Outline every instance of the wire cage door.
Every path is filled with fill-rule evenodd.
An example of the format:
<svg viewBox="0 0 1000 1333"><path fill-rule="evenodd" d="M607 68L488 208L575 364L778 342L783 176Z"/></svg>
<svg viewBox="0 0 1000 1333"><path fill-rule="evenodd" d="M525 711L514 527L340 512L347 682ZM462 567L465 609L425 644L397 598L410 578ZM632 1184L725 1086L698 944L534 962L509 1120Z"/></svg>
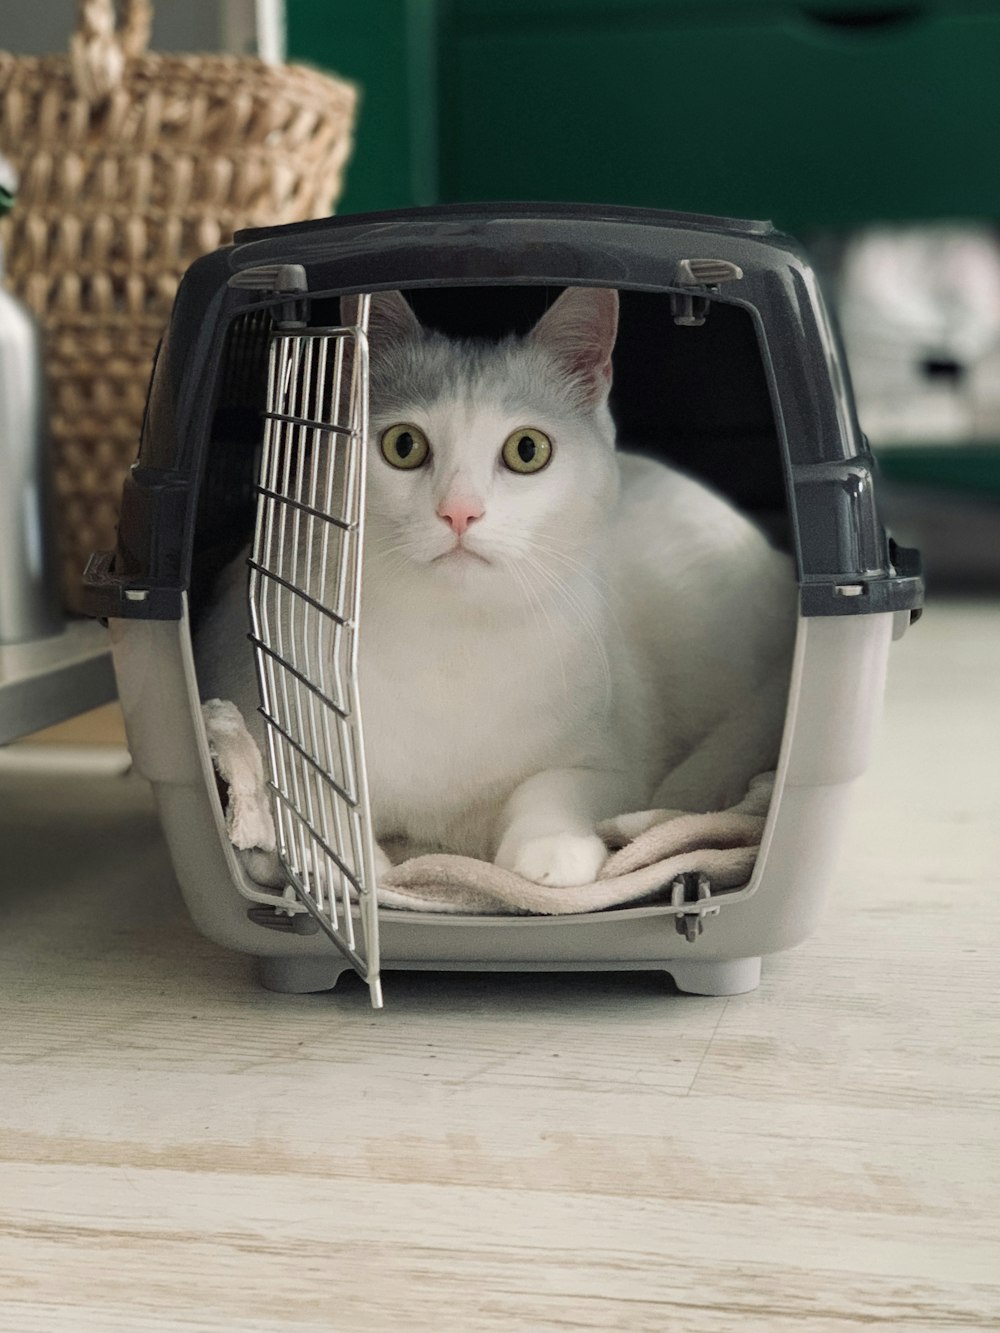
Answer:
<svg viewBox="0 0 1000 1333"><path fill-rule="evenodd" d="M265 424L249 582L250 611L279 856L297 897L368 984L374 1008L382 1007L375 863L357 676L368 404L367 324L369 297L359 297L356 326L275 332L270 346Z"/></svg>

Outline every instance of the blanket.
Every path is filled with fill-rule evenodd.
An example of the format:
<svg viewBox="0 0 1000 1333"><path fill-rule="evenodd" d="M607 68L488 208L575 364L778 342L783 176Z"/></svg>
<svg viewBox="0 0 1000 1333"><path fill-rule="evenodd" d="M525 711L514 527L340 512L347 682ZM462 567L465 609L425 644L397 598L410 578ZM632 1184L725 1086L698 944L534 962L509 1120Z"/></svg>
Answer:
<svg viewBox="0 0 1000 1333"><path fill-rule="evenodd" d="M675 810L657 809L623 814L600 824L597 829L610 853L595 883L571 887L554 887L536 884L488 862L442 852L404 859L379 879L378 901L385 908L454 914L566 916L670 901L674 885L690 876L707 878L713 892L739 887L749 880L757 855L773 789L773 772L755 776L741 802L723 811L698 814ZM213 699L202 708L213 764L223 785L227 829L250 874L274 884L273 874L254 874L274 860L275 833L264 785L260 753L233 704Z"/></svg>

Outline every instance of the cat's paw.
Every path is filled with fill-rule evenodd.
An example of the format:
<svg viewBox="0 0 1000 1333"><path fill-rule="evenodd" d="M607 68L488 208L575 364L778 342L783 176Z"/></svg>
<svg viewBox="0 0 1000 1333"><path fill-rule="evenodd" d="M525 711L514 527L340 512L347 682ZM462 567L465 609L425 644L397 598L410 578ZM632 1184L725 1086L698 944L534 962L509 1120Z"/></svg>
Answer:
<svg viewBox="0 0 1000 1333"><path fill-rule="evenodd" d="M604 842L595 835L563 833L532 838L508 847L502 846L497 857L497 864L535 883L556 887L571 887L594 882L608 855Z"/></svg>
<svg viewBox="0 0 1000 1333"><path fill-rule="evenodd" d="M265 851L260 848L236 849L236 856L251 880L262 887L271 888L283 888L288 882L288 877L275 850Z"/></svg>
<svg viewBox="0 0 1000 1333"><path fill-rule="evenodd" d="M251 880L266 888L282 888L288 883L288 877L276 851L265 851L259 848L237 850L237 857ZM379 883L393 868L393 863L380 845L376 842L374 852L376 882Z"/></svg>

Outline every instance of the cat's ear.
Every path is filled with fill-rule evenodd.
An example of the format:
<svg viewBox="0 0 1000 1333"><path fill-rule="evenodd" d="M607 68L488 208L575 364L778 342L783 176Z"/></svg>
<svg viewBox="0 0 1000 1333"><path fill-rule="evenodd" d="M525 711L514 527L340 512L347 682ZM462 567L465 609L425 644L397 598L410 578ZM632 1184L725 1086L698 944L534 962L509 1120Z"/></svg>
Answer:
<svg viewBox="0 0 1000 1333"><path fill-rule="evenodd" d="M423 335L423 329L406 299L397 290L371 294L370 304L368 334L373 350L400 342L419 340ZM355 302L355 311L357 298L342 298L342 308L345 302Z"/></svg>
<svg viewBox="0 0 1000 1333"><path fill-rule="evenodd" d="M558 298L532 330L530 338L556 359L577 385L583 401L588 405L597 405L605 400L610 389L612 376L611 357L617 333L618 315L618 293L612 289L570 287Z"/></svg>

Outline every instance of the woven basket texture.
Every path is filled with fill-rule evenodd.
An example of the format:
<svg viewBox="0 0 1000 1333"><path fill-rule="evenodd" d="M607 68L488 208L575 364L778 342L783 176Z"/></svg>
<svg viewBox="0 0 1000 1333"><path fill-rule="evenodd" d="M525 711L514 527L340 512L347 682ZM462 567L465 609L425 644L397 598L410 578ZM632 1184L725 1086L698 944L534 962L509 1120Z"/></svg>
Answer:
<svg viewBox="0 0 1000 1333"><path fill-rule="evenodd" d="M273 66L245 57L145 54L149 14L145 0L125 5L126 23L116 29L111 0L85 0L70 55L31 58L0 52L0 150L21 172L19 199L2 226L8 285L38 315L44 334L59 554L64 600L71 610L78 601L81 572L91 552L114 546L117 509L125 472L135 456L153 355L182 273L196 257L228 242L240 227L277 224L328 214L340 192L343 171L351 146L357 93L351 85L303 66Z"/></svg>

